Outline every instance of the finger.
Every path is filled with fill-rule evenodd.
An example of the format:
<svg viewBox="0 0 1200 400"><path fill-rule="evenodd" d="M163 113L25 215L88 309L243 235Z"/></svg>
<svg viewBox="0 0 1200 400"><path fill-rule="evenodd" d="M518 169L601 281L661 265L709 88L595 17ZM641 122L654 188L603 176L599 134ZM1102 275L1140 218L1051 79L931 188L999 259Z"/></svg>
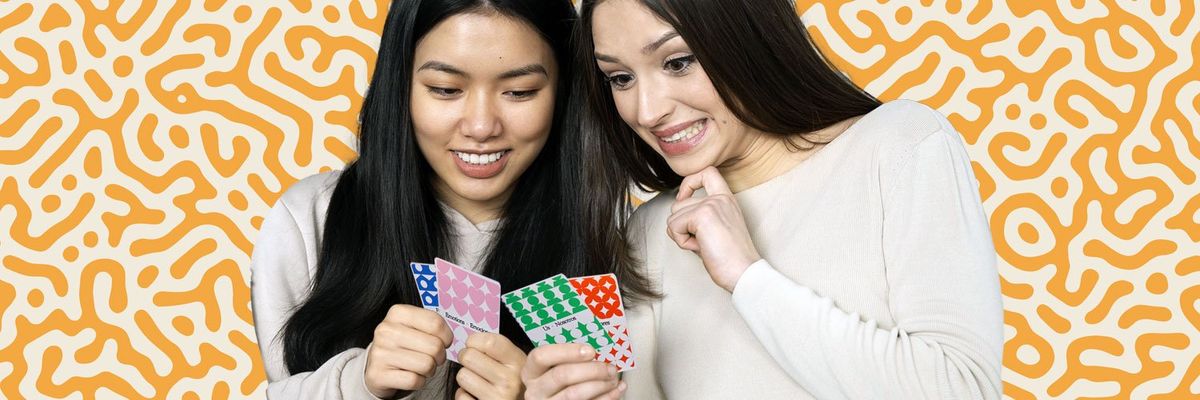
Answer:
<svg viewBox="0 0 1200 400"><path fill-rule="evenodd" d="M619 385L618 380L614 380L596 381L589 381L583 382L569 386L550 398L556 400L561 399L565 400L570 399L593 399L606 395L610 392L615 390Z"/></svg>
<svg viewBox="0 0 1200 400"><path fill-rule="evenodd" d="M485 353L477 349L468 347L463 350L459 353L459 361L463 366L463 370L469 370L493 385L503 385L520 378L510 373L519 370L512 367L505 366Z"/></svg>
<svg viewBox="0 0 1200 400"><path fill-rule="evenodd" d="M691 198L694 194L695 191L702 187L702 179L699 172L685 177L681 181L676 197L676 200Z"/></svg>
<svg viewBox="0 0 1200 400"><path fill-rule="evenodd" d="M427 378L432 377L435 372L438 364L433 356L405 349L397 350L377 350L375 359L379 362L387 369L401 370L415 373Z"/></svg>
<svg viewBox="0 0 1200 400"><path fill-rule="evenodd" d="M618 384L617 387L607 393L596 398L595 400L619 400L624 393L627 388L627 384L623 381Z"/></svg>
<svg viewBox="0 0 1200 400"><path fill-rule="evenodd" d="M453 342L453 335L449 327L441 315L436 312L417 307L405 305L402 322L406 325L425 333L429 334L440 339L443 343L442 349L448 348Z"/></svg>
<svg viewBox="0 0 1200 400"><path fill-rule="evenodd" d="M617 385L617 374L616 367L599 362L589 361L559 365L548 371L538 383L542 390L546 393L561 393L573 387L590 381L609 382L610 386L602 390L589 391L585 393L567 392L573 396L568 398L591 398L606 392ZM585 388L595 386L585 384Z"/></svg>
<svg viewBox="0 0 1200 400"><path fill-rule="evenodd" d="M732 194L726 182L715 167L710 166L697 173L684 178L681 183L676 199L691 198L695 191L703 188L708 195L719 194Z"/></svg>
<svg viewBox="0 0 1200 400"><path fill-rule="evenodd" d="M707 195L712 195L733 194L729 188L727 183L717 168L710 166L701 172L702 185L705 190Z"/></svg>
<svg viewBox="0 0 1200 400"><path fill-rule="evenodd" d="M692 198L688 197L690 198L678 199L672 204L671 213L673 215L687 209L691 208L695 205L704 201L704 198Z"/></svg>
<svg viewBox="0 0 1200 400"><path fill-rule="evenodd" d="M460 387L459 391L463 392L473 398L477 397L480 398L495 397L490 395L494 391L489 383L483 378L468 368L464 368L459 370L455 378ZM456 392L456 399L459 397Z"/></svg>
<svg viewBox="0 0 1200 400"><path fill-rule="evenodd" d="M527 380L540 377L552 368L560 364L592 361L596 354L594 349L588 345L565 343L538 347L531 352L522 371L522 377Z"/></svg>
<svg viewBox="0 0 1200 400"><path fill-rule="evenodd" d="M458 400L474 400L477 399L462 388L458 388L453 399Z"/></svg>
<svg viewBox="0 0 1200 400"><path fill-rule="evenodd" d="M374 344L387 349L404 349L430 355L440 364L444 361L445 348L440 338L405 325L393 323L385 323L376 328Z"/></svg>
<svg viewBox="0 0 1200 400"><path fill-rule="evenodd" d="M375 377L375 381L380 383L384 387L391 389L412 391L417 390L423 387L426 381L425 377L415 373L408 371L392 369L376 371L371 372Z"/></svg>
<svg viewBox="0 0 1200 400"><path fill-rule="evenodd" d="M670 239L677 244L680 248L691 251L700 251L698 242L693 234L693 222L694 216L686 212L685 213L671 216L668 220L667 227L667 233Z"/></svg>
<svg viewBox="0 0 1200 400"><path fill-rule="evenodd" d="M506 365L519 369L524 365L527 355L506 337L502 335L494 333L474 333L469 336L465 344L466 348L473 348L482 352L497 362Z"/></svg>

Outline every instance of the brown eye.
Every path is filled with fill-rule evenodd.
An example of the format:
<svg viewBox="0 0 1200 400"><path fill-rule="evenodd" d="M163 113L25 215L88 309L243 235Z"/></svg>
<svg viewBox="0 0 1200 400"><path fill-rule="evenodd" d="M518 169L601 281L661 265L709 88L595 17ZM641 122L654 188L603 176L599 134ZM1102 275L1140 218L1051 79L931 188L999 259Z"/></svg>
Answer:
<svg viewBox="0 0 1200 400"><path fill-rule="evenodd" d="M521 100L528 99L534 97L540 90L535 89L531 90L510 91L504 93L510 97L512 97Z"/></svg>
<svg viewBox="0 0 1200 400"><path fill-rule="evenodd" d="M695 55L688 55L667 60L664 64L664 69L674 74L680 74L688 71L695 61Z"/></svg>
<svg viewBox="0 0 1200 400"><path fill-rule="evenodd" d="M451 88L446 88L431 86L427 86L429 92L433 94L438 97L449 98L456 96L461 93L461 89Z"/></svg>
<svg viewBox="0 0 1200 400"><path fill-rule="evenodd" d="M621 90L629 87L632 82L633 78L631 75L625 74L617 74L606 77L607 83L615 89Z"/></svg>

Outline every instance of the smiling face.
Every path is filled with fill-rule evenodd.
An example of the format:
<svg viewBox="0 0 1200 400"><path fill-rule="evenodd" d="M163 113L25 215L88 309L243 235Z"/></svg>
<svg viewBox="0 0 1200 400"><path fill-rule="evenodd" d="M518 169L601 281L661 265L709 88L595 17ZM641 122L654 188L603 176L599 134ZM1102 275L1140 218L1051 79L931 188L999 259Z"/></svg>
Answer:
<svg viewBox="0 0 1200 400"><path fill-rule="evenodd" d="M684 176L696 173L708 166L724 166L746 153L754 139L762 134L741 122L725 104L687 44L672 26L660 19L637 0L608 0L595 7L592 19L596 64L607 78L617 110L623 120L652 148L662 155L675 173Z"/></svg>
<svg viewBox="0 0 1200 400"><path fill-rule="evenodd" d="M410 108L418 146L435 173L434 185L441 200L476 222L495 217L512 192L518 178L535 160L549 137L554 111L555 84L558 72L552 49L532 27L521 21L496 13L467 13L449 17L437 25L418 42L415 52Z"/></svg>

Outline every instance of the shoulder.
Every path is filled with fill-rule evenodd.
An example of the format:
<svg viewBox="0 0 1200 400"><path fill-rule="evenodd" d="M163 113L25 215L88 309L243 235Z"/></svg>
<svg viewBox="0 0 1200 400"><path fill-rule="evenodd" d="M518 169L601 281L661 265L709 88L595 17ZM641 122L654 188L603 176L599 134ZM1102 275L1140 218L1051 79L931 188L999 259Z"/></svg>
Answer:
<svg viewBox="0 0 1200 400"><path fill-rule="evenodd" d="M867 137L879 149L881 155L905 151L914 147L920 142L940 133L956 133L948 120L939 112L921 103L907 100L896 100L885 103L861 118L855 125L860 134Z"/></svg>
<svg viewBox="0 0 1200 400"><path fill-rule="evenodd" d="M962 149L962 138L945 117L939 112L921 103L907 100L896 100L885 103L863 117L853 125L855 140L862 154L870 154L874 159L874 164L886 175L888 169L895 169L907 163L923 143L937 142Z"/></svg>
<svg viewBox="0 0 1200 400"><path fill-rule="evenodd" d="M300 180L291 185L278 199L274 208L273 214L280 214L269 217L264 229L271 227L277 229L288 226L299 230L306 240L319 241L326 218L326 213L333 191L337 184L342 171L330 171L310 176ZM272 217L276 219L282 218L282 214L287 214L293 225L287 224L283 221L271 221Z"/></svg>
<svg viewBox="0 0 1200 400"><path fill-rule="evenodd" d="M304 178L290 186L279 199L279 203L287 208L299 222L306 218L312 220L319 214L321 221L342 171L329 171Z"/></svg>
<svg viewBox="0 0 1200 400"><path fill-rule="evenodd" d="M279 201L290 208L297 209L301 209L310 208L312 204L323 203L327 203L330 198L342 171L329 171L307 177L296 182L287 189L281 197Z"/></svg>

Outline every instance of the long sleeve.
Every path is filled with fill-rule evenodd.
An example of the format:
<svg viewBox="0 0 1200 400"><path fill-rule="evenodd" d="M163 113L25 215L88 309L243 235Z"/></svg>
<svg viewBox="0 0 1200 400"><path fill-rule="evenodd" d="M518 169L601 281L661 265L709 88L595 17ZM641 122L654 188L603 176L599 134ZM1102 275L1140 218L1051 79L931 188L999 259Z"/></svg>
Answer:
<svg viewBox="0 0 1200 400"><path fill-rule="evenodd" d="M994 247L962 140L947 125L917 142L914 146L880 168L883 208L882 243L887 285L886 299L895 327L883 330L878 323L839 309L834 302L782 275L766 259L752 264L735 286L732 303L760 343L788 375L816 397L823 399L866 398L1000 398L1002 384L1000 375L1003 340L1002 309ZM819 267L839 269L836 264Z"/></svg>
<svg viewBox="0 0 1200 400"><path fill-rule="evenodd" d="M252 302L256 332L268 379L267 396L272 399L324 399L379 400L366 389L363 377L366 355L364 349L357 348L349 349L332 357L316 370L293 375L289 373L283 360L282 331L288 318L307 296L311 279L310 254L316 247L312 235L306 235L282 198L273 208L264 221L252 255L251 272Z"/></svg>

